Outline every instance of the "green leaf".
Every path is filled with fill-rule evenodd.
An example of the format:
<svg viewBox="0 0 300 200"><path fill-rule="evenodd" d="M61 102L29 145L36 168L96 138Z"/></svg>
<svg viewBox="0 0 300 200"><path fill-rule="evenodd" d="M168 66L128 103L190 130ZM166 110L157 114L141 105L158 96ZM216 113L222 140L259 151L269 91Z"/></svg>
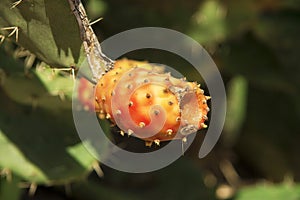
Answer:
<svg viewBox="0 0 300 200"><path fill-rule="evenodd" d="M210 0L202 4L199 9L195 14L192 19L192 22L191 31L189 31L189 35L199 42L203 44L204 43L210 43L222 40L224 39L227 33L227 31L225 21L226 11L224 5L223 5L218 1Z"/></svg>
<svg viewBox="0 0 300 200"><path fill-rule="evenodd" d="M225 132L226 130L226 134L224 135L225 143L230 144L230 145L234 143L237 138L242 126L246 116L247 95L248 91L248 87L247 80L242 76L236 76L229 82L227 86L228 88L228 93L227 91L228 97L228 101L225 126L224 127Z"/></svg>
<svg viewBox="0 0 300 200"><path fill-rule="evenodd" d="M296 200L300 199L300 185L293 185L285 183L282 184L278 185L275 185L261 184L254 186L246 187L240 190L235 200L265 200L269 199L276 200Z"/></svg>

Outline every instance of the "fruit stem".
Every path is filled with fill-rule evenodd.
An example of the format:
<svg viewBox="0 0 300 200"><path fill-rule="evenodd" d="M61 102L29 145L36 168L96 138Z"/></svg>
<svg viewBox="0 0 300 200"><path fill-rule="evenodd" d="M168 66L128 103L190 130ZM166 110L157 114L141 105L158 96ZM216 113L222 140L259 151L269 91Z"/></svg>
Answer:
<svg viewBox="0 0 300 200"><path fill-rule="evenodd" d="M109 58L105 55L103 53L99 42L93 30L87 17L86 12L80 0L68 0L72 11L75 16L79 26L81 37L87 57L91 72L93 77L92 78L93 82L98 82L99 79L108 71L113 67L114 61Z"/></svg>

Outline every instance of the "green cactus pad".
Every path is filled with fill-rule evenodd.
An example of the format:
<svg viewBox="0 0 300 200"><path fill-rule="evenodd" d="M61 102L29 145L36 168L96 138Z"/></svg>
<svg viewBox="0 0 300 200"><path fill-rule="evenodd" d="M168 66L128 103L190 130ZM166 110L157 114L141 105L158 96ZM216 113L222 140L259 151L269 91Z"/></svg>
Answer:
<svg viewBox="0 0 300 200"><path fill-rule="evenodd" d="M26 181L42 184L63 183L81 178L88 174L91 170L95 160L84 147L82 143L77 136L73 124L70 110L64 110L58 111L54 114L44 109L40 109L33 110L31 106L27 106L21 105L12 101L1 90L0 95L1 102L0 107L1 111L0 120L0 168L8 169L22 178Z"/></svg>
<svg viewBox="0 0 300 200"><path fill-rule="evenodd" d="M69 67L78 64L85 57L82 48L82 40L81 42L78 26L67 1L57 0L23 0L16 6L12 8L14 0L1 0L0 7L0 28L13 27L18 27L18 39L17 43L34 54L52 67ZM1 34L7 37L12 30L0 30L0 34ZM15 41L16 39L15 35L11 35L9 38Z"/></svg>
<svg viewBox="0 0 300 200"><path fill-rule="evenodd" d="M19 103L33 106L34 107L41 107L53 111L60 109L71 109L71 105L70 100L72 96L74 81L69 75L64 76L59 73L59 71L52 71L49 67L44 64L40 65L37 69L31 69L25 75L23 63L14 59L8 55L0 48L0 58L1 62L0 67L0 85L9 97L13 100ZM57 101L61 98L61 102Z"/></svg>
<svg viewBox="0 0 300 200"><path fill-rule="evenodd" d="M32 68L25 76L23 64L8 56L0 48L0 57L1 61L0 68L1 73L0 98L1 102L0 107L0 169L8 169L25 181L38 184L62 184L85 177L91 170L96 161L91 155L80 140L76 132L72 116L71 103L69 98L63 100L53 93L57 89L69 91L72 87L73 81L68 75L64 76L54 73L54 78L50 80L46 78L50 73L51 70L39 71ZM71 96L71 92L67 95Z"/></svg>

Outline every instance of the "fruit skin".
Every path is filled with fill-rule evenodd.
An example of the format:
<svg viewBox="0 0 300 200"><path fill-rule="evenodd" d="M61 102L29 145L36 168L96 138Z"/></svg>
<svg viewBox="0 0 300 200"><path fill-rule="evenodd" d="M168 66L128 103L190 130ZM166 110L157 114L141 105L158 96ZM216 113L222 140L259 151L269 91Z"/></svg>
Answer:
<svg viewBox="0 0 300 200"><path fill-rule="evenodd" d="M96 103L94 99L94 95L93 91L94 89L94 85L86 79L85 78L81 78L79 79L78 90L78 99L83 106L84 110L89 111L98 111L99 109L98 103Z"/></svg>
<svg viewBox="0 0 300 200"><path fill-rule="evenodd" d="M163 68L145 62L123 59L115 62L114 68L105 74L98 82L95 88L96 111L99 113L99 118L106 118L117 124L121 130L121 134L126 133L145 140L149 146L154 141L157 145L161 141L167 141L175 139L185 139L187 135L197 131L199 129L208 127L204 123L207 119L208 108L207 101L210 97L205 96L204 93L195 82L188 82L183 79L178 79L173 77L168 73L163 73Z"/></svg>

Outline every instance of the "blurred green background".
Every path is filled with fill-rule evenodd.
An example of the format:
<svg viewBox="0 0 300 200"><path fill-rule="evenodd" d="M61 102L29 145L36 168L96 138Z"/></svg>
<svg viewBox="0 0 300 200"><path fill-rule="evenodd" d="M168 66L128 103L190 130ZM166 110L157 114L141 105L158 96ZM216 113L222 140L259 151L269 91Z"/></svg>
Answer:
<svg viewBox="0 0 300 200"><path fill-rule="evenodd" d="M199 131L193 144L182 158L165 168L155 172L140 174L132 174L120 172L101 165L104 176L93 158L86 152L75 131L71 113L72 79L69 71L52 70L48 68L69 68L80 63L83 56L76 23L66 1L51 0L25 0L11 10L8 6L15 1L0 0L0 28L20 26L18 42L24 49L16 44L15 33L9 37L10 30L0 30L0 36L6 36L0 47L0 195L0 200L35 199L47 200L142 199L224 199L242 200L263 199L293 200L300 199L300 127L300 67L299 63L300 41L300 0L228 0L224 1L210 0L196 1L168 0L87 0L83 1L91 21L104 17L101 21L92 25L100 41L125 30L147 26L155 26L173 29L188 35L198 41L210 54L219 68L226 86L227 98L227 109L226 123L220 139L211 153L203 159L198 159L197 155L206 131ZM202 81L191 70L187 72L188 63L175 55L157 50L141 50L125 54L127 58L163 63L173 67L187 76L187 80ZM123 144L143 149L143 142L135 138L119 138L114 127L111 131L115 140Z"/></svg>

